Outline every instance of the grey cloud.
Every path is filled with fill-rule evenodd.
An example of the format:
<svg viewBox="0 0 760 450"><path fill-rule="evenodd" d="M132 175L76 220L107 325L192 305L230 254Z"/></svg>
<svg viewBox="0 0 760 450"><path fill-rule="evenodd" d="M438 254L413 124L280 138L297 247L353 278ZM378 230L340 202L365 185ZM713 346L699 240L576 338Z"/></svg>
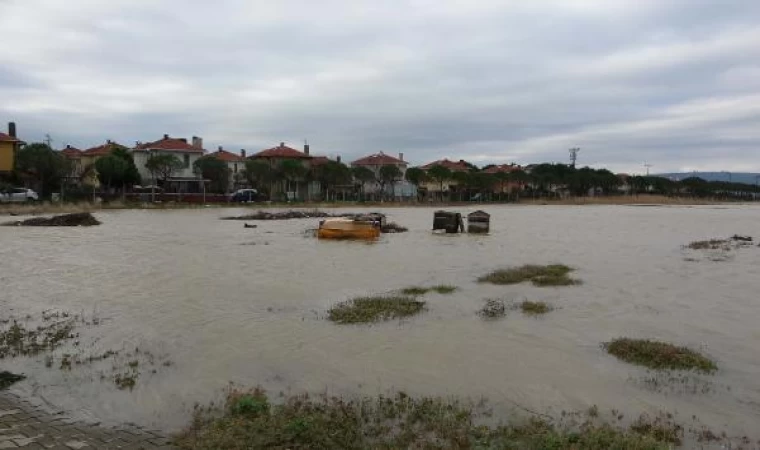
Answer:
<svg viewBox="0 0 760 450"><path fill-rule="evenodd" d="M751 128L760 118L760 111L752 106L760 92L757 61L760 56L760 3L741 1L631 0L535 1L531 2L394 0L382 3L344 0L262 2L226 0L200 5L177 1L76 0L63 5L52 0L17 0L3 3L0 28L12 30L13 44L0 49L0 57L10 68L0 72L0 119L16 120L28 141L46 134L85 147L109 138L125 142L154 139L164 133L180 136L203 135L208 147L261 149L284 140L296 145L307 137L315 151L350 159L373 151L402 152L413 162L422 163L444 156L469 159L482 163L514 161L522 163L566 160L567 147L582 146L581 162L639 172L644 159L664 171L690 167L731 170L736 167L760 170L760 163L751 150L760 135Z"/></svg>

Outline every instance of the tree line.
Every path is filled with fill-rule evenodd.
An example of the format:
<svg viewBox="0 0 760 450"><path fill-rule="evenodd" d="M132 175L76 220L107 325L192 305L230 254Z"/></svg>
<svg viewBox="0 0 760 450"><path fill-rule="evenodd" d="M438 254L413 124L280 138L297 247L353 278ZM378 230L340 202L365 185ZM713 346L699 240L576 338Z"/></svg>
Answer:
<svg viewBox="0 0 760 450"><path fill-rule="evenodd" d="M208 181L206 188L211 193L228 193L232 184L252 186L266 195L274 191L275 184L280 183L288 190L297 190L302 183L318 181L322 191L320 196L325 200L392 197L396 184L404 180L417 187L419 197L453 201L480 200L505 200L523 197L546 198L563 196L618 195L624 191L631 194L651 194L744 199L757 199L760 193L758 185L717 181L708 182L696 176L678 181L656 176L635 176L624 179L605 169L577 168L564 164L539 164L531 166L529 172L520 168L510 171L489 171L491 164L480 168L470 164L467 171L453 171L442 165L436 165L425 170L417 167L408 168L404 174L396 165L382 166L377 173L364 166L350 167L338 161L328 160L308 167L296 160L286 160L275 166L261 160L246 160L240 173L232 174L225 162L210 154L199 158L194 164L194 173ZM41 142L21 147L17 154L15 171L11 176L11 183L22 184L35 188L44 199L54 192L82 190L86 181L96 177L103 191L110 193L124 193L143 182L128 148L117 146L107 155L101 157L88 167L76 168L73 161ZM173 154L155 154L148 159L146 167L153 179L165 185L184 164ZM374 183L379 187L378 192L365 192L365 187ZM425 192L428 185L436 186L432 193Z"/></svg>

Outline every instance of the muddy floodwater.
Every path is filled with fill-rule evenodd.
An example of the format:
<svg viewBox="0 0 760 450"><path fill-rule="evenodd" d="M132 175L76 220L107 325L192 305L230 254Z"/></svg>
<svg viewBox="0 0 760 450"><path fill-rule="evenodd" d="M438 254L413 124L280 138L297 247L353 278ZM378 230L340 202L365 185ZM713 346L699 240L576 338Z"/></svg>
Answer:
<svg viewBox="0 0 760 450"><path fill-rule="evenodd" d="M26 373L28 378L10 388L15 392L76 415L109 423L130 422L172 431L188 422L194 404L219 399L227 383L264 386L270 393L307 391L340 394L376 394L399 390L414 394L487 398L496 412L524 415L524 409L554 415L598 405L600 412L615 408L627 417L667 410L687 422L694 416L717 432L755 436L760 415L760 208L752 205L678 207L604 206L485 206L492 215L490 235L432 235L432 208L395 208L384 210L392 220L410 228L409 233L384 235L375 244L319 241L304 231L317 226L317 219L258 222L258 229L244 228L241 221L221 221L220 217L251 212L244 208L162 211L125 210L95 213L103 225L89 228L0 228L0 302L2 318L35 316L50 308L96 318L97 325L81 326L76 340L55 351L52 365L44 355L0 360L0 369ZM433 285L444 283L461 288L451 295L426 294L427 312L411 319L370 325L337 325L324 319L326 311L333 303L359 295L381 293L413 285ZM713 375L690 375L674 380L616 360L599 348L601 343L620 336L656 339L692 347L715 359L720 369ZM540 288L527 284L503 286L477 284L475 278L495 268L528 263L562 263L574 267L573 277L584 281L580 286ZM500 321L483 321L476 312L489 299L546 301L557 309L537 319L512 310ZM683 249L690 241L735 235L756 236L755 245L722 255ZM134 358L140 362L134 390L118 390L111 377ZM112 360L58 367L61 354L95 355L110 350L122 352Z"/></svg>

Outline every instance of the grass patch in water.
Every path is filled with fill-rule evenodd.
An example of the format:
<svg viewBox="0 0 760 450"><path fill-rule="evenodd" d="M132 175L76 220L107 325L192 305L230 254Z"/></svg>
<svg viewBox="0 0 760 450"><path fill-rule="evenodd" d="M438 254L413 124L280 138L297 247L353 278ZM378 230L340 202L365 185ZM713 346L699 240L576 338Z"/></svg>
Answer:
<svg viewBox="0 0 760 450"><path fill-rule="evenodd" d="M717 370L717 365L710 359L688 348L676 346L672 344L657 341L642 339L619 338L602 345L608 353L626 362L639 365L658 370L693 370L706 373L711 373Z"/></svg>
<svg viewBox="0 0 760 450"><path fill-rule="evenodd" d="M413 296L419 296L424 295L431 291L444 295L450 294L458 290L459 288L455 286L449 285L437 285L432 287L412 286L408 287L401 290L400 292L402 295Z"/></svg>
<svg viewBox="0 0 760 450"><path fill-rule="evenodd" d="M446 295L446 294L450 294L458 290L458 287L450 285L438 285L430 288L432 290L439 294Z"/></svg>
<svg viewBox="0 0 760 450"><path fill-rule="evenodd" d="M436 449L497 448L534 450L543 449L583 449L598 450L611 448L644 450L669 448L671 435L662 435L643 425L636 430L625 429L608 424L587 422L579 426L555 425L547 421L535 418L522 423L491 426L481 424L487 415L482 407L474 407L456 400L437 397L413 398L401 392L395 395L347 399L337 397L300 395L287 397L274 405L261 389L250 391L230 391L224 405L196 409L191 425L174 438L174 444L181 449L253 449L286 448L395 449L415 448Z"/></svg>
<svg viewBox="0 0 760 450"><path fill-rule="evenodd" d="M328 319L334 322L342 324L361 323L370 323L380 321L407 317L415 315L423 311L425 302L417 301L413 296L375 296L355 298L345 302L339 303L329 310L328 315Z"/></svg>
<svg viewBox="0 0 760 450"><path fill-rule="evenodd" d="M690 243L685 247L694 250L715 250L719 249L724 250L730 250L730 241L725 239L712 239L708 240L694 241Z"/></svg>
<svg viewBox="0 0 760 450"><path fill-rule="evenodd" d="M526 300L519 304L519 306L523 313L530 315L538 315L545 314L553 310L553 307L546 303L541 301L535 302Z"/></svg>
<svg viewBox="0 0 760 450"><path fill-rule="evenodd" d="M430 289L425 287L417 286L411 286L400 290L401 294L409 296L417 296L424 295L430 291Z"/></svg>
<svg viewBox="0 0 760 450"><path fill-rule="evenodd" d="M29 328L15 320L8 329L0 330L0 358L23 356L34 356L47 351L53 351L67 341L76 337L73 333L76 319L72 318L67 318L61 321L49 321L34 328Z"/></svg>
<svg viewBox="0 0 760 450"><path fill-rule="evenodd" d="M478 281L482 283L490 283L500 285L508 285L521 283L526 281L530 281L537 286L562 286L580 284L579 280L572 279L568 276L574 269L565 265L559 264L553 264L551 265L525 265L517 267L496 270L486 275L479 277Z"/></svg>

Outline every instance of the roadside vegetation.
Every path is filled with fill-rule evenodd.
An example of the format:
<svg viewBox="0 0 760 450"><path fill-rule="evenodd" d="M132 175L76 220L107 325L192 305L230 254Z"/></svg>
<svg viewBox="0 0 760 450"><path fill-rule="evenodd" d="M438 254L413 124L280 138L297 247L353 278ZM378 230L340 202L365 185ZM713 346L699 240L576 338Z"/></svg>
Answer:
<svg viewBox="0 0 760 450"><path fill-rule="evenodd" d="M639 365L658 370L692 370L705 373L712 373L717 370L717 365L710 359L691 349L663 342L643 339L617 338L603 345L607 352L621 360L629 363Z"/></svg>
<svg viewBox="0 0 760 450"><path fill-rule="evenodd" d="M416 300L414 296L404 295L396 296L380 296L360 297L339 303L331 308L328 312L328 319L339 324L369 323L413 316L422 312L425 306L425 302Z"/></svg>
<svg viewBox="0 0 760 450"><path fill-rule="evenodd" d="M482 283L490 283L500 285L505 285L518 284L523 282L530 281L536 286L564 286L581 284L580 280L570 278L569 275L574 269L565 265L559 264L554 264L550 265L525 265L517 267L496 270L479 278L478 281Z"/></svg>
<svg viewBox="0 0 760 450"><path fill-rule="evenodd" d="M662 425L643 421L628 429L590 419L577 426L558 425L542 419L534 418L520 423L491 426L483 425L487 413L480 408L451 399L436 397L415 398L402 393L391 396L351 399L323 396L296 395L285 398L275 405L260 388L250 391L231 390L222 407L197 408L190 426L175 437L174 443L178 448L187 450L214 449L324 448L361 449L393 449L410 448L443 449L493 448L537 450L542 449L633 449L642 450L667 449L680 442L680 436Z"/></svg>

